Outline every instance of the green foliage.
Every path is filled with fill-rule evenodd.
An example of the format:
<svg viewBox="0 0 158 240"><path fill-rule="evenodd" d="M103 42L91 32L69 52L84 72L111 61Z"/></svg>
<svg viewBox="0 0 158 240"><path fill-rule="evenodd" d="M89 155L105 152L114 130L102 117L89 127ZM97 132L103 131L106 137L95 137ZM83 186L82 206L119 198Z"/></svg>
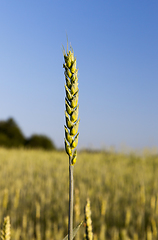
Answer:
<svg viewBox="0 0 158 240"><path fill-rule="evenodd" d="M55 146L51 139L46 136L42 135L32 135L30 138L26 139L23 134L22 132L16 123L12 118L10 118L6 121L0 121L0 146L8 148L17 148L21 147L34 148L39 148L47 150L54 150L55 148Z"/></svg>
<svg viewBox="0 0 158 240"><path fill-rule="evenodd" d="M24 145L25 139L20 129L17 125L15 121L11 118L10 118L6 121L0 121L0 145L3 146L10 148L13 147L20 147Z"/></svg>
<svg viewBox="0 0 158 240"><path fill-rule="evenodd" d="M28 148L39 148L47 150L55 150L55 146L52 142L47 136L41 135L32 135L31 138L27 139L25 143L25 146Z"/></svg>

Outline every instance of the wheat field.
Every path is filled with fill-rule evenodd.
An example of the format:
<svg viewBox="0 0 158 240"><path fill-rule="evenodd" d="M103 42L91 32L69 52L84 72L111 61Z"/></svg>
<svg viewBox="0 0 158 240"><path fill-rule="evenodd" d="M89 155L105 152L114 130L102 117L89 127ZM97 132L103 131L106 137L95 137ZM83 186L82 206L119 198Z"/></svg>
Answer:
<svg viewBox="0 0 158 240"><path fill-rule="evenodd" d="M121 240L130 239L154 240L158 239L158 155L153 153L146 153L139 155L135 153L128 154L109 152L79 152L77 161L74 170L74 226L84 219L84 207L88 196L91 202L92 221L94 238L102 240L107 239ZM10 215L11 227L11 239L18 240L32 239L45 240L60 240L67 234L68 216L68 159L65 152L36 150L14 149L8 150L0 147L0 222L2 227L4 217ZM84 231L84 225L82 225L75 239L83 239Z"/></svg>

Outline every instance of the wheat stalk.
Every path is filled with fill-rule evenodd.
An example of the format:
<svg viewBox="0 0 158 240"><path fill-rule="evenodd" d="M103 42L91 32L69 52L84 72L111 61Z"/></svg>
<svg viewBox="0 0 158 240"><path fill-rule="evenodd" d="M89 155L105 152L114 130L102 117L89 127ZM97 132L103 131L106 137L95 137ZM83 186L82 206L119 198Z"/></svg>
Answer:
<svg viewBox="0 0 158 240"><path fill-rule="evenodd" d="M64 75L65 73L65 78L66 82L65 87L66 95L65 102L66 112L65 110L66 125L64 126L65 130L65 150L69 157L69 214L68 235L68 239L71 240L73 239L73 167L76 161L77 157L77 152L76 148L78 143L78 135L79 137L78 128L80 120L79 118L78 120L78 114L79 110L78 99L79 94L78 83L78 70L76 67L76 58L74 57L74 53L72 47L68 52L68 41L67 44L67 51L66 53L63 47L64 62L63 66L65 70Z"/></svg>

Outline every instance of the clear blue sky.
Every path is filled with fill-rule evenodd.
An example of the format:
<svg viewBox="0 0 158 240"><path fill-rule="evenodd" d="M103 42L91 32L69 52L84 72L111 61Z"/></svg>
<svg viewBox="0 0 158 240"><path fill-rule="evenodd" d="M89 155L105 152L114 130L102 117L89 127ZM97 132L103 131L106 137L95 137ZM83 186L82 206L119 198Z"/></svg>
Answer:
<svg viewBox="0 0 158 240"><path fill-rule="evenodd" d="M10 117L14 118L21 128L25 136L29 137L34 133L47 135L52 138L57 147L64 147L64 127L65 121L64 112L65 108L64 101L65 96L64 83L62 45L67 46L66 32L75 53L79 70L79 114L81 119L79 129L80 134L79 141L79 147L93 147L97 148L113 146L119 148L123 143L132 148L138 148L158 146L158 0L145 0L141 1L131 0L97 0L78 1L66 0L0 0L0 120L5 120Z"/></svg>

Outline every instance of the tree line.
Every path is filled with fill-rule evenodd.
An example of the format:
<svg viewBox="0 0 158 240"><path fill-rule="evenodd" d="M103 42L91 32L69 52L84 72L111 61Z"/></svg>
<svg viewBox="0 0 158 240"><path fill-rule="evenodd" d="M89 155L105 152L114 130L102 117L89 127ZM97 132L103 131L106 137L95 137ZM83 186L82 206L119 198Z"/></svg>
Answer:
<svg viewBox="0 0 158 240"><path fill-rule="evenodd" d="M34 134L30 137L28 138L26 138L17 124L13 118L9 118L8 120L4 121L0 121L0 146L8 148L19 148L23 147L28 148L36 148L48 150L54 150L56 149L55 145L51 139L44 135L40 135Z"/></svg>

